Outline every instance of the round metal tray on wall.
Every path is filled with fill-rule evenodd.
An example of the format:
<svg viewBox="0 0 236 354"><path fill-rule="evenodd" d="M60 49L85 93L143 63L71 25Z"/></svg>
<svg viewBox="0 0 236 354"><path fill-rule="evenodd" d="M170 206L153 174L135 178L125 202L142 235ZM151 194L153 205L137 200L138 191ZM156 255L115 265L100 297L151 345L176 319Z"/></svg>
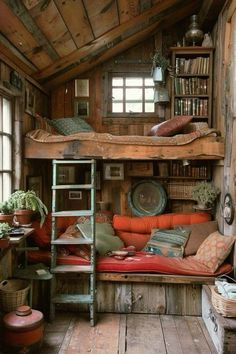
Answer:
<svg viewBox="0 0 236 354"><path fill-rule="evenodd" d="M143 180L134 184L131 188L128 194L128 203L134 215L139 216L149 216L158 215L162 213L165 209L167 202L167 196L165 190L162 185L158 182L154 180Z"/></svg>

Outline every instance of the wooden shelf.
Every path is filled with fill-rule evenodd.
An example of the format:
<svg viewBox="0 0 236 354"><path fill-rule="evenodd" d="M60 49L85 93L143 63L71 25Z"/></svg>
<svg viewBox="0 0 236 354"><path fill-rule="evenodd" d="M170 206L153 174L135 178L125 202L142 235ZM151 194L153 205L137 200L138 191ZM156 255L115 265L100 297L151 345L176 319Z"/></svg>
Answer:
<svg viewBox="0 0 236 354"><path fill-rule="evenodd" d="M213 48L197 47L171 47L172 55L172 65L176 71L176 76L172 79L171 100L171 116L180 115L192 115L199 121L207 122L210 128L211 127L212 107L212 78L213 56Z"/></svg>

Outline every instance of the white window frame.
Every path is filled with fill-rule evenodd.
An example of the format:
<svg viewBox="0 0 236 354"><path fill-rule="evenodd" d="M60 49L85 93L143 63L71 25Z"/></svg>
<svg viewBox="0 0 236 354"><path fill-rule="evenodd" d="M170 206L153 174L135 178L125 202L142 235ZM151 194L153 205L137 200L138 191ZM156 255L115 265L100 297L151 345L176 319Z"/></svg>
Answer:
<svg viewBox="0 0 236 354"><path fill-rule="evenodd" d="M7 200L9 196L12 192L13 186L13 168L14 134L13 107L13 100L8 96L1 92L0 93L0 161L0 202ZM9 116L4 115L4 111L3 107L4 103L4 100L8 101L10 109L9 110ZM6 119L10 119L7 129L6 127ZM6 154L6 149L9 151Z"/></svg>
<svg viewBox="0 0 236 354"><path fill-rule="evenodd" d="M154 84L149 86L145 86L144 81L144 79L152 79L150 75L150 73L146 72L141 73L139 72L110 72L112 73L108 73L108 93L107 112L107 116L120 118L122 117L126 118L131 117L152 117L156 116L157 112L157 108L154 102ZM125 79L128 78L132 78L130 77L137 78L143 78L143 85L141 86L137 86L137 88L142 88L143 93L142 98L143 96L142 105L142 112L125 112L125 105L127 101L126 100L125 92L126 88L130 88L130 86L125 86ZM112 85L112 79L114 78L123 78L124 84L124 85L119 87L123 89L123 98L121 101L123 105L123 112L113 112L112 109L112 101L113 103L112 90L113 86ZM145 88L153 88L153 94L154 112L145 112L144 108L145 102L150 102L150 100L145 100L145 96L144 92Z"/></svg>

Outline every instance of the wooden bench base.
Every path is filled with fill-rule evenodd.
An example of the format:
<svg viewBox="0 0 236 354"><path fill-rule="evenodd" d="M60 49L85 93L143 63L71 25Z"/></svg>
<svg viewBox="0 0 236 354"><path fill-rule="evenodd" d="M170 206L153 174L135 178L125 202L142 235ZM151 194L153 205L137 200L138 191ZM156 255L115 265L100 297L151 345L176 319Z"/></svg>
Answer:
<svg viewBox="0 0 236 354"><path fill-rule="evenodd" d="M172 275L154 274L116 273L97 273L97 312L127 313L164 314L201 316L202 311L201 298L202 284L214 284L214 278L208 277L177 276ZM88 283L84 275L78 274L77 276L73 275L73 282L72 278L58 277L57 288L57 292L86 293L88 290ZM64 309L82 311L87 310L86 305L60 305Z"/></svg>

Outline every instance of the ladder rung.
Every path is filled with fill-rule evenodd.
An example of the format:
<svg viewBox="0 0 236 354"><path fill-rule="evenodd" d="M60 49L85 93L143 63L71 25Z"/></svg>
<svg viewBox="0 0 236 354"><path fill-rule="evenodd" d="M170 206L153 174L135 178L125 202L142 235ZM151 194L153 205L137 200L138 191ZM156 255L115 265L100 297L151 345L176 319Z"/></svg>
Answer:
<svg viewBox="0 0 236 354"><path fill-rule="evenodd" d="M66 184L64 185L54 185L52 186L52 190L56 190L71 189L88 189L95 188L95 185L89 184L75 184L77 185L73 184L73 185Z"/></svg>
<svg viewBox="0 0 236 354"><path fill-rule="evenodd" d="M58 265L51 269L51 273L79 273L92 273L93 271L93 266L91 265Z"/></svg>
<svg viewBox="0 0 236 354"><path fill-rule="evenodd" d="M52 302L55 303L70 303L79 304L77 303L86 304L92 304L94 301L92 296L87 294L79 294L81 295L73 294L58 294L52 298Z"/></svg>
<svg viewBox="0 0 236 354"><path fill-rule="evenodd" d="M82 159L78 160L53 160L53 164L95 164L95 160L85 160Z"/></svg>
<svg viewBox="0 0 236 354"><path fill-rule="evenodd" d="M66 239L61 238L51 241L51 244L56 245L83 245L81 244L92 245L93 243L93 241L88 239L80 238L74 238Z"/></svg>
<svg viewBox="0 0 236 354"><path fill-rule="evenodd" d="M94 211L90 210L73 210L69 211L64 211L52 212L52 216L59 217L77 216L92 216L94 215Z"/></svg>

